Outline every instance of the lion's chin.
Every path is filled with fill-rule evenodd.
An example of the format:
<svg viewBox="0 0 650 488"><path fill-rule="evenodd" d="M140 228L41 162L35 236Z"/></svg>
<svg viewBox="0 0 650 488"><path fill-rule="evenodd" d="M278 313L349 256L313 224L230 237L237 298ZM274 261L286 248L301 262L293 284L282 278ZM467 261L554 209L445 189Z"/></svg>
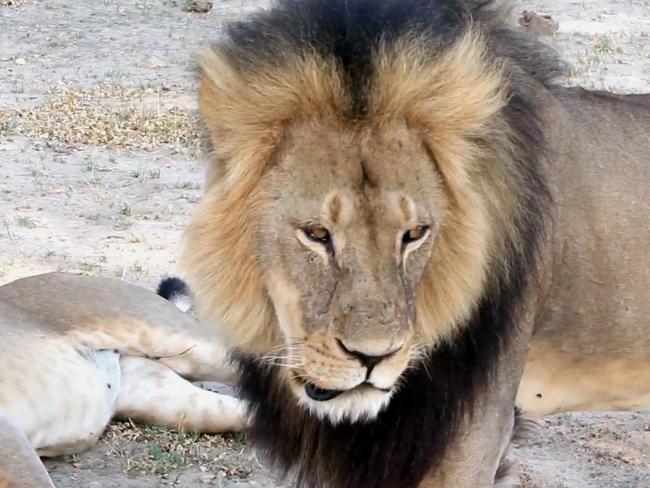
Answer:
<svg viewBox="0 0 650 488"><path fill-rule="evenodd" d="M322 390L315 392L309 390L311 384L302 384L298 382L292 382L292 392L296 395L299 405L320 419L328 419L333 425L345 422L355 423L372 421L388 405L394 390L381 390L365 384L346 391L332 391Z"/></svg>

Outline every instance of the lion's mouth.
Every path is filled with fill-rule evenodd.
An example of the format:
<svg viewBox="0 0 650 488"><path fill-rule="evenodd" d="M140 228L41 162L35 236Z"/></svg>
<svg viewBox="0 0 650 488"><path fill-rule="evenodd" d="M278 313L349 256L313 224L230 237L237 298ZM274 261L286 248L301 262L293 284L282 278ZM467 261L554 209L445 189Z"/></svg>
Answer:
<svg viewBox="0 0 650 488"><path fill-rule="evenodd" d="M306 383L304 387L306 393L309 398L315 401L328 401L340 395L345 391L341 390L333 390L323 389L318 387L312 383Z"/></svg>
<svg viewBox="0 0 650 488"><path fill-rule="evenodd" d="M368 389L377 390L386 393L390 393L390 388L385 389L377 387L368 382L365 382L349 390L332 390L320 388L312 383L304 383L305 392L309 398L315 401L323 402L331 400L346 392Z"/></svg>

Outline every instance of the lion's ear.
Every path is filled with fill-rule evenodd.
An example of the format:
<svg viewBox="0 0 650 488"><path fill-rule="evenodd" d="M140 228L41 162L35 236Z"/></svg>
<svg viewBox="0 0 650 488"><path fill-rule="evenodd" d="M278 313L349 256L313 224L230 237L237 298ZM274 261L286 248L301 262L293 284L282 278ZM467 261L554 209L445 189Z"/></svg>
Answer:
<svg viewBox="0 0 650 488"><path fill-rule="evenodd" d="M266 64L246 65L241 63L237 64L218 48L206 48L198 51L195 56L201 71L199 102L202 118L208 129L214 150L215 163L224 165L228 178L239 178L261 174L272 153L281 140L287 125L296 117L332 114L340 110L344 98L337 68L317 55L288 57L285 52Z"/></svg>

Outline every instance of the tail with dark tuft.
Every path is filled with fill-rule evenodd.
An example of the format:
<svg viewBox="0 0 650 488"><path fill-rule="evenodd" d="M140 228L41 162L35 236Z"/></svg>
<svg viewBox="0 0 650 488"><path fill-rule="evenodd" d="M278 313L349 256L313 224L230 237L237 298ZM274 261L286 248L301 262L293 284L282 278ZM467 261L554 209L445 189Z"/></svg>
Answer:
<svg viewBox="0 0 650 488"><path fill-rule="evenodd" d="M159 284L157 290L158 295L173 303L180 311L187 312L192 306L191 298L188 286L182 279L176 277L166 277Z"/></svg>

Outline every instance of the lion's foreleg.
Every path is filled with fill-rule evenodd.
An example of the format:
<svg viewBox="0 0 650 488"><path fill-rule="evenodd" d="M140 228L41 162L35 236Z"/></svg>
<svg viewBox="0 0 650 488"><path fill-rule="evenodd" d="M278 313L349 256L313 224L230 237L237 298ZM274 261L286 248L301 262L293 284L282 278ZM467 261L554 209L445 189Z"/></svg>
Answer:
<svg viewBox="0 0 650 488"><path fill-rule="evenodd" d="M445 459L430 472L419 488L435 488L450 486L457 488L496 488L518 476L516 463L510 463L508 459L508 450L515 428L515 399L520 379L523 371L535 317L533 310L529 308L523 311L518 325L507 339L501 354L497 357L485 388L479 394L474 406L472 415L465 416L456 435L450 441Z"/></svg>
<svg viewBox="0 0 650 488"><path fill-rule="evenodd" d="M122 379L122 387L117 402L117 416L130 418L136 421L183 430L215 433L231 431L240 431L248 427L248 418L244 402L236 398L226 395L204 390L195 386L177 374L167 366L145 358L128 356L121 359Z"/></svg>

